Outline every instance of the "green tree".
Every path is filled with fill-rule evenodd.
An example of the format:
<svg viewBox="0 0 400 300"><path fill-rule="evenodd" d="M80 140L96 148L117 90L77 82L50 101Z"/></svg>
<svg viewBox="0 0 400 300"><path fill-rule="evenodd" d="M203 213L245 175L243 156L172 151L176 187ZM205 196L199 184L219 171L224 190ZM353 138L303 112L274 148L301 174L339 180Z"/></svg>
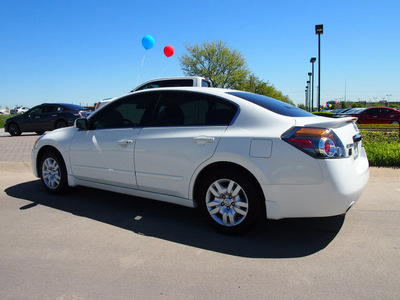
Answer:
<svg viewBox="0 0 400 300"><path fill-rule="evenodd" d="M353 108L361 108L365 107L362 103L358 102L353 102L351 106Z"/></svg>
<svg viewBox="0 0 400 300"><path fill-rule="evenodd" d="M255 74L251 74L250 76L237 87L237 89L254 93L263 95L283 101L292 105L295 105L290 99L287 95L283 95L283 93L275 88L273 85L269 84L268 80L267 82L266 82L258 78Z"/></svg>
<svg viewBox="0 0 400 300"><path fill-rule="evenodd" d="M193 46L185 44L187 53L185 53L178 57L182 69L185 75L192 76L196 76L209 77L214 87L229 88L237 88L247 78L250 73L245 59L239 51L227 46L225 42L221 41L213 41L209 42L204 42L200 45L197 44Z"/></svg>

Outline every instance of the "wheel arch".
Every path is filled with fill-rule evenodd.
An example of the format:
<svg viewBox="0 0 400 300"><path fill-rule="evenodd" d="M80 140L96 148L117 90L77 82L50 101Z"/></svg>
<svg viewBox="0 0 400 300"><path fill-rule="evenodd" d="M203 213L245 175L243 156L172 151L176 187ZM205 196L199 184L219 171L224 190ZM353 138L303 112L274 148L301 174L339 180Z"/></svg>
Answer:
<svg viewBox="0 0 400 300"><path fill-rule="evenodd" d="M258 194L260 198L260 203L262 210L263 217L266 217L266 207L265 196L258 180L249 170L242 166L233 162L223 161L219 162L215 162L204 167L198 174L194 182L192 193L192 199L197 205L196 201L196 197L199 191L203 178L208 177L206 176L214 171L214 170L222 168L228 170L241 172L241 173L246 175L253 183L256 188Z"/></svg>
<svg viewBox="0 0 400 300"><path fill-rule="evenodd" d="M40 174L39 170L40 166L40 162L44 153L51 151L56 153L63 159L64 163L65 164L66 164L65 160L61 152L55 147L50 145L46 145L46 146L41 147L36 157L36 170L37 174Z"/></svg>

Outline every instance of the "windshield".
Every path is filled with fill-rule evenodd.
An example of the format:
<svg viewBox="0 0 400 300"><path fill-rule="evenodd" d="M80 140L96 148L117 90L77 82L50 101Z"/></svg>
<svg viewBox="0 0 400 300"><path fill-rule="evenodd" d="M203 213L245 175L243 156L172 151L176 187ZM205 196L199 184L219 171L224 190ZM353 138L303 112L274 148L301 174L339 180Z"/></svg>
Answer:
<svg viewBox="0 0 400 300"><path fill-rule="evenodd" d="M293 117L313 117L314 115L302 109L296 107L290 104L262 95L245 92L228 92L228 94L238 97L251 102L271 111L281 115Z"/></svg>

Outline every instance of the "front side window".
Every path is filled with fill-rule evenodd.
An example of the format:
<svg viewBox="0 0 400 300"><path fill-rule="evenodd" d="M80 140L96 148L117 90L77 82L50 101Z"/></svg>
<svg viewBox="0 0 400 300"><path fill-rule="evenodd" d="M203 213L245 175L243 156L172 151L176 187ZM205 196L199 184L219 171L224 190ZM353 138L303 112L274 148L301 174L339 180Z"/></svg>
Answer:
<svg viewBox="0 0 400 300"><path fill-rule="evenodd" d="M139 127L148 123L150 116L158 97L158 94L152 93L142 93L135 95L130 95L115 101L100 111L91 118L90 121L89 129L99 129L116 128Z"/></svg>
<svg viewBox="0 0 400 300"><path fill-rule="evenodd" d="M159 104L157 106L154 121L154 126L183 126L228 125L231 123L237 111L236 105L216 97L200 93L186 92L166 92L162 94Z"/></svg>
<svg viewBox="0 0 400 300"><path fill-rule="evenodd" d="M44 106L40 105L42 106L37 106L31 109L28 114L31 115L31 114L34 115L43 113L43 110Z"/></svg>
<svg viewBox="0 0 400 300"><path fill-rule="evenodd" d="M369 115L375 115L379 114L379 109L375 108L374 109L370 109L365 112Z"/></svg>

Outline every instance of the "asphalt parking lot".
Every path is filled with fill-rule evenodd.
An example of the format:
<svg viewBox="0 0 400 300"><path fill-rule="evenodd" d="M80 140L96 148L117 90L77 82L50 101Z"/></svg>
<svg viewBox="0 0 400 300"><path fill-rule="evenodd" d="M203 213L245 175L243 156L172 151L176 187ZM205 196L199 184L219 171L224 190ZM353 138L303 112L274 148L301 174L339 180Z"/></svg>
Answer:
<svg viewBox="0 0 400 300"><path fill-rule="evenodd" d="M346 216L311 219L299 219L261 222L247 235L234 237L221 235L208 227L193 209L86 188L76 188L63 196L54 196L45 192L38 179L31 174L30 150L37 136L33 134L11 137L0 129L0 299L400 299L400 169L371 168L369 184L358 202Z"/></svg>

